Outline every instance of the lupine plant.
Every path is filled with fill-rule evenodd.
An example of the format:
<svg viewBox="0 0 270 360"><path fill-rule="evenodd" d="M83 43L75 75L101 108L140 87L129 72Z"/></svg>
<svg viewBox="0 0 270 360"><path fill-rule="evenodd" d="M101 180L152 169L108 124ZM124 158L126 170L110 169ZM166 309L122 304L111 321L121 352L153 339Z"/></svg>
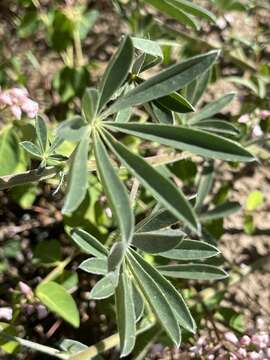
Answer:
<svg viewBox="0 0 270 360"><path fill-rule="evenodd" d="M226 278L229 274L213 259L221 254L212 241L205 225L210 220L219 219L240 209L237 202L228 202L212 207L205 206L205 201L211 190L216 161L239 162L250 162L256 160L251 152L238 142L239 131L236 127L214 116L233 100L235 93L230 93L196 111L195 107L207 86L213 68L218 61L219 51L214 50L188 59L154 73L153 67L163 63L163 53L158 43L146 38L126 36L121 39L120 46L111 59L97 87L87 88L81 101L81 113L61 123L52 137L42 116L37 116L35 122L35 138L21 142L22 147L38 167L25 173L3 176L0 183L2 189L55 177L60 182L57 190L62 189L65 195L61 213L68 215L77 211L84 199L89 188L89 173L95 173L106 196L106 201L112 213L116 228L109 241L104 243L82 228L68 229L69 235L80 251L90 256L78 266L81 270L101 277L89 293L89 299L100 300L113 297L118 330L103 346L103 350L119 345L122 357L132 354L137 336L152 327L157 326L175 346L180 346L182 334L196 333L196 323L174 279L217 280ZM75 327L79 327L80 321L78 309L70 293L49 274L37 287L34 293L27 291L27 296L38 298L47 308ZM18 338L10 334L6 326L1 325L4 335L17 343L62 359L81 360L93 358L102 346L88 348L83 344L67 339L61 345L61 351ZM201 177L196 190L186 193L173 180L172 174L165 171L165 166L190 157L202 165ZM191 26L196 27L194 16L203 16L213 21L213 15L188 1L180 0L148 1L149 4ZM137 221L135 209L137 192L141 185L154 200L154 204L146 217ZM139 145L135 150L125 140L127 135L129 139L138 138L154 146L159 143L162 153L154 156L141 157ZM66 142L72 142L75 146L70 156L63 155L59 149ZM147 115L142 118L135 117L139 108ZM143 76L151 68L151 76Z"/></svg>

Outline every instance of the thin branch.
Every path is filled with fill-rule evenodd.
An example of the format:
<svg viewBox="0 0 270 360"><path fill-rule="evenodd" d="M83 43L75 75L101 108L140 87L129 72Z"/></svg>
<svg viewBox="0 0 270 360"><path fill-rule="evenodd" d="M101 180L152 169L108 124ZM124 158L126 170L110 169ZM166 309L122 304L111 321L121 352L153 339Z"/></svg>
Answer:
<svg viewBox="0 0 270 360"><path fill-rule="evenodd" d="M12 340L20 344L20 345L45 354L50 355L57 358L67 360L69 359L69 355L62 352L57 349L53 348L40 344L27 340L21 338L10 334L6 333L4 329L0 326L0 332L2 337L4 337L9 340Z"/></svg>
<svg viewBox="0 0 270 360"><path fill-rule="evenodd" d="M31 184L30 183L42 181L55 176L62 170L62 166L51 166L43 169L36 169L27 171L22 173L7 175L0 177L0 190L2 190L21 185ZM179 153L164 154L145 158L146 161L154 166L164 165L169 164L182 159L190 157L195 158L193 155L187 152ZM88 169L91 173L96 170L96 161L92 160L88 162ZM113 166L117 167L117 163L113 162ZM124 167L120 167L120 169L124 169ZM197 159L200 157L196 157Z"/></svg>

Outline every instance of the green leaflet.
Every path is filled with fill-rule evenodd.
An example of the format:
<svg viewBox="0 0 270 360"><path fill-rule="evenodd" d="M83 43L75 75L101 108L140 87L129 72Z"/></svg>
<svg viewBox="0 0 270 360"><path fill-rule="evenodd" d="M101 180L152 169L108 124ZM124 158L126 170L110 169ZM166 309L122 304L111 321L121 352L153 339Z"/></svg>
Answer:
<svg viewBox="0 0 270 360"><path fill-rule="evenodd" d="M107 198L112 209L113 214L116 218L121 232L122 242L126 245L131 241L134 227L134 218L126 188L124 186L112 166L111 161L101 140L99 137L94 137L94 149L97 166L99 175L101 179Z"/></svg>
<svg viewBox="0 0 270 360"><path fill-rule="evenodd" d="M215 280L219 280L228 277L228 274L222 269L215 266L202 264L182 264L178 265L173 265L159 266L158 269L165 277L179 278L198 280L208 280L206 281Z"/></svg>
<svg viewBox="0 0 270 360"><path fill-rule="evenodd" d="M87 88L82 99L82 112L86 120L90 123L95 119L97 111L98 103L98 99L99 95L97 89L93 88Z"/></svg>
<svg viewBox="0 0 270 360"><path fill-rule="evenodd" d="M189 26L195 29L198 29L198 25L194 18L188 14L177 4L175 5L172 1L168 0L145 0L143 1L157 8L160 11L170 16L179 21L179 22Z"/></svg>
<svg viewBox="0 0 270 360"><path fill-rule="evenodd" d="M203 120L196 124L195 126L200 129L207 131L212 132L223 135L226 135L239 136L240 132L235 126L226 121L225 121L218 119L210 119L208 120Z"/></svg>
<svg viewBox="0 0 270 360"><path fill-rule="evenodd" d="M88 159L89 143L90 139L88 130L83 136L80 142L77 146L72 156L71 165L68 176L67 193L65 199L64 205L62 211L63 214L71 213L76 210L83 200L85 196L87 190L88 184L88 172L87 165Z"/></svg>
<svg viewBox="0 0 270 360"><path fill-rule="evenodd" d="M135 311L136 318L136 322L138 322L141 318L143 316L144 310L144 300L141 293L134 284L132 287L133 299Z"/></svg>
<svg viewBox="0 0 270 360"><path fill-rule="evenodd" d="M90 254L99 258L106 258L108 254L108 252L106 248L92 235L81 229L77 228L71 230L71 236L73 240L85 253Z"/></svg>
<svg viewBox="0 0 270 360"><path fill-rule="evenodd" d="M106 138L108 139L108 143L114 153L134 176L139 179L144 186L151 192L153 196L178 218L182 220L190 229L197 232L199 226L194 211L180 190L169 180L162 175L145 161L143 158L130 152L127 148L115 140L106 132Z"/></svg>
<svg viewBox="0 0 270 360"><path fill-rule="evenodd" d="M241 205L237 202L232 202L228 201L219 205L212 209L200 214L200 218L202 221L206 221L211 220L223 218L232 214L233 214L241 209Z"/></svg>
<svg viewBox="0 0 270 360"><path fill-rule="evenodd" d="M181 126L176 126L160 124L141 124L132 122L134 123L127 123L123 124L117 123L108 123L108 127L112 129L116 129L125 133L136 136L181 150L188 151L197 155L213 158L222 159L228 161L253 161L255 160L252 154L240 145L232 140L226 139L223 137L200 130L188 128Z"/></svg>
<svg viewBox="0 0 270 360"><path fill-rule="evenodd" d="M158 58L159 62L162 62L163 60L163 53L161 48L159 44L155 41L153 41L149 39L140 38L136 37L132 37L133 46L137 49L143 52L156 58Z"/></svg>
<svg viewBox="0 0 270 360"><path fill-rule="evenodd" d="M115 292L116 305L117 319L118 329L120 340L120 345L121 357L127 356L133 349L135 344L136 334L136 325L135 308L133 300L132 285L128 275L123 272L120 276L118 285Z"/></svg>
<svg viewBox="0 0 270 360"><path fill-rule="evenodd" d="M158 255L170 259L187 261L192 260L202 260L208 258L213 257L221 253L215 246L214 246L202 241L194 240L184 239L177 248L175 248L166 252L161 253Z"/></svg>
<svg viewBox="0 0 270 360"><path fill-rule="evenodd" d="M131 267L131 269L135 278L138 276L138 280L141 281L138 285L151 305L151 301L155 301L157 299L153 299L154 295L146 289L150 285L146 285L149 280L157 286L166 299L176 318L180 325L189 331L194 332L196 328L196 325L192 317L186 304L181 295L168 280L161 275L155 268L148 263L137 253L132 249L132 260L130 260L130 253L128 256L131 265L132 262L133 271ZM167 310L163 306L155 308L159 313L158 317L163 310L165 314ZM141 274L141 278L139 280L139 273ZM144 275L147 274L147 277Z"/></svg>
<svg viewBox="0 0 270 360"><path fill-rule="evenodd" d="M212 188L214 174L213 161L209 161L211 162L206 162L206 163L203 168L199 183L197 194L196 198L195 209L199 209L203 204L204 199L205 199L211 190Z"/></svg>
<svg viewBox="0 0 270 360"><path fill-rule="evenodd" d="M59 345L61 349L72 354L75 354L84 350L87 349L87 346L77 341L69 339L63 339L65 340L61 341L60 345Z"/></svg>
<svg viewBox="0 0 270 360"><path fill-rule="evenodd" d="M154 101L159 104L170 110L175 112L182 113L194 112L195 110L191 103L185 98L180 94L176 92L174 92L157 100Z"/></svg>
<svg viewBox="0 0 270 360"><path fill-rule="evenodd" d="M172 225L178 222L178 219L166 209L161 209L156 211L151 214L146 218L136 225L136 232L147 232L161 229Z"/></svg>
<svg viewBox="0 0 270 360"><path fill-rule="evenodd" d="M51 281L49 282L41 283L36 289L36 293L37 297L41 300L43 304L49 308L50 310L58 315L73 326L78 328L80 323L79 314L76 304L72 297L65 289L65 288L57 283Z"/></svg>
<svg viewBox="0 0 270 360"><path fill-rule="evenodd" d="M91 258L84 261L79 265L79 269L92 274L102 275L106 275L108 271L108 263L106 258Z"/></svg>
<svg viewBox="0 0 270 360"><path fill-rule="evenodd" d="M199 76L197 78L187 85L183 92L184 95L193 106L197 104L199 100L202 96L209 82L211 74L211 69L210 69Z"/></svg>
<svg viewBox="0 0 270 360"><path fill-rule="evenodd" d="M177 346L180 344L181 338L180 328L179 328L175 313L173 311L167 299L167 295L161 290L156 281L156 279L154 280L142 265L137 261L139 260L133 256L137 253L133 252L132 255L129 253L127 258L129 263L130 269L136 281L137 286L138 286L151 306L155 314L159 320L166 331L168 335ZM162 275L158 274L159 278ZM143 265L145 263L143 260Z"/></svg>
<svg viewBox="0 0 270 360"><path fill-rule="evenodd" d="M170 229L166 230L161 230L150 232L141 232L135 233L133 237L132 244L133 245L146 252L157 254L161 252L167 251L171 249L176 247L182 241L185 234L178 230L173 230Z"/></svg>
<svg viewBox="0 0 270 360"><path fill-rule="evenodd" d="M108 110L108 114L117 112L122 109L128 107L143 104L152 100L168 95L173 92L183 88L212 66L216 60L219 53L218 51L212 51L202 55L196 56L181 63L172 66L164 70L158 74L140 84L115 102Z"/></svg>
<svg viewBox="0 0 270 360"><path fill-rule="evenodd" d="M37 138L40 148L44 154L46 152L48 143L48 139L47 128L45 123L43 119L39 116L36 119L35 124L35 128L37 136Z"/></svg>
<svg viewBox="0 0 270 360"><path fill-rule="evenodd" d="M34 157L39 159L42 158L42 154L38 146L33 143L29 141L22 141L24 142L20 142L20 144L24 149L25 150Z"/></svg>
<svg viewBox="0 0 270 360"><path fill-rule="evenodd" d="M174 115L171 111L164 107L160 104L156 102L152 102L148 104L145 104L145 108L151 116L154 123L155 122L167 124L174 124L175 120Z"/></svg>
<svg viewBox="0 0 270 360"><path fill-rule="evenodd" d="M182 0L166 0L170 3L184 11L195 16L202 17L209 21L216 22L216 19L215 15L206 9L196 4L192 1Z"/></svg>
<svg viewBox="0 0 270 360"><path fill-rule="evenodd" d="M196 114L192 116L189 120L189 124L192 125L196 124L200 121L202 120L211 118L214 115L218 113L227 105L232 101L235 96L235 93L228 93L219 99L208 104L201 110L196 112Z"/></svg>
<svg viewBox="0 0 270 360"><path fill-rule="evenodd" d="M61 123L57 130L57 135L62 139L74 142L77 142L81 140L89 128L88 124L85 121L81 116L74 116L74 117Z"/></svg>
<svg viewBox="0 0 270 360"><path fill-rule="evenodd" d="M113 295L115 291L115 287L113 283L112 274L110 273L106 274L101 280L98 281L92 289L90 293L90 298L93 299L97 300L104 299L108 298Z"/></svg>
<svg viewBox="0 0 270 360"><path fill-rule="evenodd" d="M117 242L115 243L114 243L110 250L108 257L108 271L111 272L118 272L119 266L122 262L124 258L127 248L126 244L123 242Z"/></svg>
<svg viewBox="0 0 270 360"><path fill-rule="evenodd" d="M99 110L101 110L105 104L109 101L112 96L118 89L123 83L127 76L133 60L133 56L134 50L131 38L127 35L122 42L120 47L114 55L109 64L102 79L99 92L100 92L99 106Z"/></svg>

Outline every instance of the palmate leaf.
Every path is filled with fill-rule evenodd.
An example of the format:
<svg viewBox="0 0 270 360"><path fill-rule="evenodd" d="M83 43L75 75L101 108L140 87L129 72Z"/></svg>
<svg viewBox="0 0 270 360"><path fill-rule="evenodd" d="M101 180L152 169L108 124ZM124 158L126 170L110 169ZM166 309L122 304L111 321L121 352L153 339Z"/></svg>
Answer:
<svg viewBox="0 0 270 360"><path fill-rule="evenodd" d="M163 275L167 277L178 278L198 280L205 280L209 281L218 280L224 279L228 277L228 274L222 269L218 267L210 265L202 264L181 264L177 265L171 265L159 266L158 269Z"/></svg>
<svg viewBox="0 0 270 360"><path fill-rule="evenodd" d="M176 319L183 328L194 333L196 325L185 302L180 294L169 281L165 278L152 266L147 262L137 253L131 249L128 255L128 259L132 273L140 289L149 303L153 306L155 312L158 311L157 317L161 320L160 315L164 316L168 310L165 307L166 302L159 307L155 302L156 300L153 293L151 293L152 288L151 283L158 287L159 291L166 299L169 306L173 312ZM174 321L172 321L172 329L177 335L177 331L174 327Z"/></svg>
<svg viewBox="0 0 270 360"><path fill-rule="evenodd" d="M176 149L188 151L197 155L229 161L254 161L255 159L251 153L240 145L232 140L226 139L220 136L200 130L187 128L183 126L176 126L160 124L150 124L128 123L127 124L113 123L108 122L107 125L110 129L116 130L148 140L160 143L161 144L169 146Z"/></svg>
<svg viewBox="0 0 270 360"><path fill-rule="evenodd" d="M111 161L103 144L99 136L95 136L94 141L94 149L95 155L98 171L100 177L108 200L113 212L113 214L116 218L120 228L122 240L125 245L128 245L132 238L134 226L134 218L126 188L120 180L113 167Z"/></svg>
<svg viewBox="0 0 270 360"><path fill-rule="evenodd" d="M117 319L118 330L120 339L120 345L121 357L127 356L133 349L135 344L136 334L136 325L135 306L133 300L132 284L127 273L123 272L120 276L118 285L115 292Z"/></svg>
<svg viewBox="0 0 270 360"><path fill-rule="evenodd" d="M166 69L149 79L139 85L119 99L110 107L106 113L106 115L117 112L124 108L143 104L170 94L183 88L190 83L197 77L209 69L214 63L219 55L219 51L212 51L205 54L196 56L181 63L172 66Z"/></svg>
<svg viewBox="0 0 270 360"><path fill-rule="evenodd" d="M178 218L182 220L189 228L197 233L199 225L194 212L191 206L182 193L171 181L166 178L151 166L141 157L132 153L123 145L115 140L110 134L106 132L106 138L111 149L127 169L151 192L153 196Z"/></svg>
<svg viewBox="0 0 270 360"><path fill-rule="evenodd" d="M112 96L123 83L127 76L133 60L133 56L134 50L131 38L128 36L126 36L117 51L114 55L109 64L102 79L99 91L100 92L99 105L99 110L109 101Z"/></svg>

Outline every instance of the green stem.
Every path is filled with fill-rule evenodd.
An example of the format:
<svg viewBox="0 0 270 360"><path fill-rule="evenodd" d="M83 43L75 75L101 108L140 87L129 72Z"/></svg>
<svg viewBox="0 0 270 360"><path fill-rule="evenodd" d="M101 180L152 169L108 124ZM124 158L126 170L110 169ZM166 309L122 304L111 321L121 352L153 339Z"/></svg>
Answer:
<svg viewBox="0 0 270 360"><path fill-rule="evenodd" d="M68 360L89 360L98 355L118 345L120 340L119 338L119 334L117 333L113 335L84 350L70 357ZM150 322L136 332L136 336L148 330L155 325L155 322Z"/></svg>
<svg viewBox="0 0 270 360"><path fill-rule="evenodd" d="M14 341L20 344L20 345L36 351L41 352L45 354L50 355L56 358L68 360L69 359L69 355L58 350L59 349L52 348L47 346L32 342L33 341L26 340L16 336L14 336L5 332L1 327L0 325L0 330L1 336L5 337L6 339Z"/></svg>
<svg viewBox="0 0 270 360"><path fill-rule="evenodd" d="M41 171L40 169L36 169L16 174L6 175L0 177L0 190L7 189L16 186L28 184L41 181L53 177L59 173L64 167L57 165L59 166L50 166L45 168ZM185 158L191 158L194 160L199 159L199 157L187 152L181 152L183 153L178 153L164 154L145 158L145 160L153 166L156 166L169 164ZM91 173L96 170L96 164L94 160L88 161L88 169ZM117 163L113 163L113 166L117 167ZM121 167L122 170L125 167Z"/></svg>
<svg viewBox="0 0 270 360"><path fill-rule="evenodd" d="M69 257L62 261L58 263L58 265L43 279L42 283L43 283L55 280L56 278L60 276L65 268L71 261L73 257L71 256L69 256Z"/></svg>
<svg viewBox="0 0 270 360"><path fill-rule="evenodd" d="M73 34L75 50L76 54L77 63L78 67L83 66L85 62L84 59L81 42L80 35L80 34L77 28Z"/></svg>

